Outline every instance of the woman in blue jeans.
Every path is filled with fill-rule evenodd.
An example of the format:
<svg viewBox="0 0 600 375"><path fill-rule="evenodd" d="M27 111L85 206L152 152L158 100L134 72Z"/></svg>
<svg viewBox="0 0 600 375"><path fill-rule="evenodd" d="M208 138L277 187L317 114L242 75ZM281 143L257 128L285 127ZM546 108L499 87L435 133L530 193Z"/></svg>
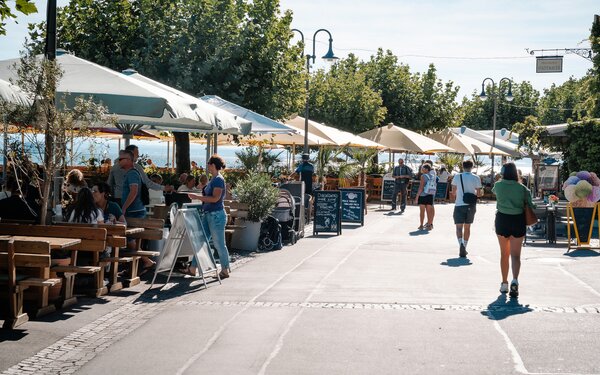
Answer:
<svg viewBox="0 0 600 375"><path fill-rule="evenodd" d="M220 171L225 168L224 160L215 153L208 161L208 170L212 177L208 184L203 188L202 195L193 193L187 195L192 199L197 199L203 202L201 215L203 227L207 230L208 242L212 238L218 253L221 265L221 271L219 275L221 279L229 278L229 255L225 240L225 236L226 214L224 208L223 202L226 192L225 181ZM196 260L194 259L191 265L179 272L195 276L197 269Z"/></svg>

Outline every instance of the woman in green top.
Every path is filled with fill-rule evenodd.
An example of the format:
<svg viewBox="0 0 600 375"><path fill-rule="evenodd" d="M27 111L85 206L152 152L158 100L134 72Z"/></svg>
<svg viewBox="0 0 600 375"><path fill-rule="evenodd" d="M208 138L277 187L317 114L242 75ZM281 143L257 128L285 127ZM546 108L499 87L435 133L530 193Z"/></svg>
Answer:
<svg viewBox="0 0 600 375"><path fill-rule="evenodd" d="M511 259L513 279L510 285L510 297L518 297L518 279L521 263L520 259L523 240L526 232L525 216L524 209L526 203L533 207L530 191L523 185L519 181L517 169L514 163L506 163L502 168L501 173L502 179L495 184L492 190L495 193L497 202L497 209L495 221L495 229L500 246L501 256L501 267L502 281L500 289L501 294L509 292L508 280L509 262L509 255Z"/></svg>

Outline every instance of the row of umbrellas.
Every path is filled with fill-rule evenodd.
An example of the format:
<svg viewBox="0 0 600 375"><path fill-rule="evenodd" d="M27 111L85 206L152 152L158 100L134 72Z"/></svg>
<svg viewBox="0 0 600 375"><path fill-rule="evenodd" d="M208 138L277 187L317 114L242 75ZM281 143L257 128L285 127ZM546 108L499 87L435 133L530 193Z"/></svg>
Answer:
<svg viewBox="0 0 600 375"><path fill-rule="evenodd" d="M228 143L231 134L239 135L243 142L264 142L283 145L299 145L304 143L305 118L299 116L281 123L215 96L209 95L197 98L146 77L131 69L126 70L120 73L64 52L59 52L56 58L64 73L57 89L58 101L72 106L77 96L86 96L102 102L117 119L119 130L131 137L135 134L148 135L156 134L160 131L181 131L217 134L217 143ZM356 135L309 120L308 125L308 143L313 146L341 146L368 147L403 152L419 153L452 152L467 154L490 154L508 156L521 156L514 144L496 138L495 147L491 147L491 137L473 130L464 128L449 129L425 136L391 124ZM13 67L19 59L0 61L0 96L5 100L22 104L30 102L30 98L17 87L7 82L17 77Z"/></svg>

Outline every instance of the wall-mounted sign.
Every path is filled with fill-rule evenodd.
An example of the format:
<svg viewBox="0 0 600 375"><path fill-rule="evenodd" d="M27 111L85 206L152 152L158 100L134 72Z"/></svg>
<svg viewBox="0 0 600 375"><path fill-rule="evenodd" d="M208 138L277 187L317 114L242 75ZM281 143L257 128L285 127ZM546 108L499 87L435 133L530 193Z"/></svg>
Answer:
<svg viewBox="0 0 600 375"><path fill-rule="evenodd" d="M563 56L543 56L539 57L536 57L536 73L561 73L563 65Z"/></svg>

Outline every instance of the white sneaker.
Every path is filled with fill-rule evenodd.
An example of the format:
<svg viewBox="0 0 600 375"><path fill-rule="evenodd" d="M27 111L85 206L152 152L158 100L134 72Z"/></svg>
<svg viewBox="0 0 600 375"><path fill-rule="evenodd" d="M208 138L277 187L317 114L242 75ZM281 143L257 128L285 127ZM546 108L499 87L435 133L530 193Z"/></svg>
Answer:
<svg viewBox="0 0 600 375"><path fill-rule="evenodd" d="M501 293L505 294L508 293L509 289L508 287L508 283L501 283L500 292Z"/></svg>

